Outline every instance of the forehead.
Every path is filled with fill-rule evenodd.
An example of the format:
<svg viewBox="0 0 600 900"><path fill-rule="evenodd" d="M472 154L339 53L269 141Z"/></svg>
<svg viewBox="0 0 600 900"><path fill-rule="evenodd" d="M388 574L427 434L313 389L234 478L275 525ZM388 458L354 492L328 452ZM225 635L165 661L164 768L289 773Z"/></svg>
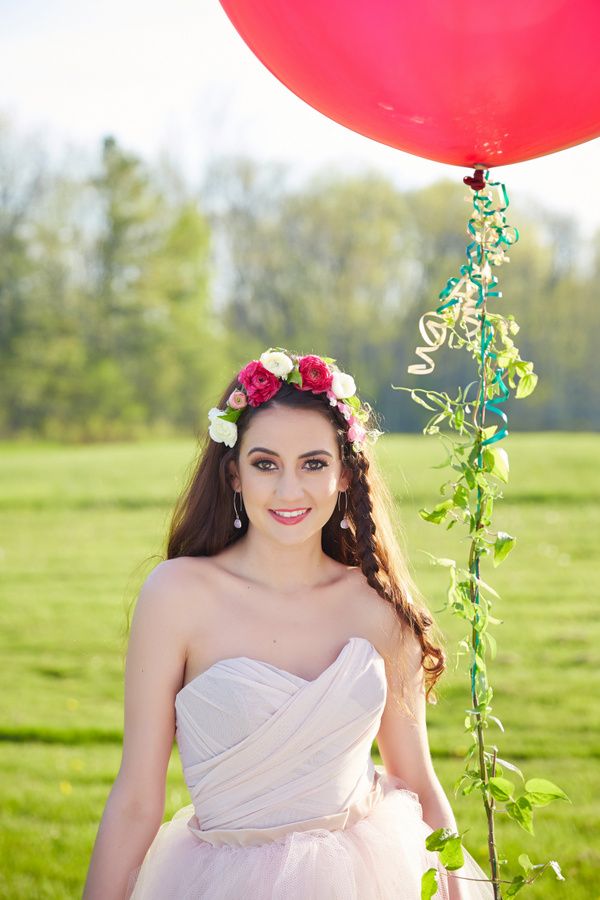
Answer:
<svg viewBox="0 0 600 900"><path fill-rule="evenodd" d="M281 448L309 449L317 446L333 450L337 444L335 430L332 424L319 411L285 407L272 407L261 411L254 416L244 433L242 444L243 449L259 444L275 449Z"/></svg>

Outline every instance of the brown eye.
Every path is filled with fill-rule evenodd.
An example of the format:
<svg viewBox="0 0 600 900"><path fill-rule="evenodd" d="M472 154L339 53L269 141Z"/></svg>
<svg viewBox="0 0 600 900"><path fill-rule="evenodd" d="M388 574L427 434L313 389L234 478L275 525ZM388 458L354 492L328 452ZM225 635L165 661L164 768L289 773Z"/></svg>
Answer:
<svg viewBox="0 0 600 900"><path fill-rule="evenodd" d="M256 462L252 464L261 471L270 471L270 469L268 468L262 468L261 463L267 463L271 464L272 462L271 460L265 459L261 459Z"/></svg>
<svg viewBox="0 0 600 900"><path fill-rule="evenodd" d="M323 461L319 459L314 458L312 459L307 460L307 463L318 463L318 467L317 468L313 468L312 471L319 471L323 468L327 467L328 464Z"/></svg>
<svg viewBox="0 0 600 900"><path fill-rule="evenodd" d="M271 465L273 464L273 461L268 459L262 458L252 464L260 471L272 471ZM307 460L305 465L312 463L316 463L317 465L308 467L308 471L319 471L329 465L321 460L316 458L312 458ZM267 467L263 467L263 463L268 464Z"/></svg>

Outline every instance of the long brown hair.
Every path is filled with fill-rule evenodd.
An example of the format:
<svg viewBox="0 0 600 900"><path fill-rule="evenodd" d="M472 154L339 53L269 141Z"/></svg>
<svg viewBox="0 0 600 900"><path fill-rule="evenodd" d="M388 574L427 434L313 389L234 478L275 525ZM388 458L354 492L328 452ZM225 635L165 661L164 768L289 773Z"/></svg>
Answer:
<svg viewBox="0 0 600 900"><path fill-rule="evenodd" d="M346 437L347 423L341 411L329 403L326 394L302 390L284 381L276 395L258 407L246 406L237 421L237 441L233 447L212 440L207 431L187 483L177 502L172 515L166 549L168 559L183 556L213 556L245 535L249 523L245 508L240 509L241 529L233 526L233 490L229 478L229 465L232 460L238 465L241 440L252 419L263 409L281 406L318 411L329 420L336 433L342 466L351 470L352 476L348 487L346 516L350 524L346 530L340 527L341 513L336 509L322 529L322 549L330 557L346 565L360 567L369 585L393 606L402 628L398 631L401 638L407 626L418 638L422 651L422 665L425 671L426 697L429 703L437 703L434 686L445 668L446 655L440 644L443 638L410 572L392 525L393 503L389 490L378 468L370 445L366 443L361 451L355 452ZM216 405L222 410L231 392L242 387L236 376L229 383ZM369 421L362 424L369 429L377 427L375 415L369 404L363 403L369 413ZM433 627L436 633L434 640L427 634Z"/></svg>

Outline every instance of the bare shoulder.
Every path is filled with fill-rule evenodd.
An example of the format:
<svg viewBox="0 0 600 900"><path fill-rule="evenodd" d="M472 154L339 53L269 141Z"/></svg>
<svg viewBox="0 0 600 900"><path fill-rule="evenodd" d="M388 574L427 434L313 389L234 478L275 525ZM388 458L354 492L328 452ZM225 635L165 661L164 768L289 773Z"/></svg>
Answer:
<svg viewBox="0 0 600 900"><path fill-rule="evenodd" d="M164 560L157 565L147 577L144 586L153 591L171 590L177 594L188 587L191 581L195 581L202 577L206 577L211 571L210 561L208 557L197 557L183 556Z"/></svg>
<svg viewBox="0 0 600 900"><path fill-rule="evenodd" d="M198 557L179 557L161 561L147 576L139 594L138 605L155 608L157 617L163 607L173 621L181 620L181 625L185 625L187 609L191 597L209 596L211 592L201 589L210 577L211 569L207 559Z"/></svg>
<svg viewBox="0 0 600 900"><path fill-rule="evenodd" d="M190 648L190 641L203 641L212 627L214 605L210 601L215 592L212 587L211 568L208 558L190 557L180 557L161 561L149 574L142 585L132 619L129 650L136 666L151 667L158 674L163 668L162 679L180 687ZM155 649L161 646L160 663Z"/></svg>
<svg viewBox="0 0 600 900"><path fill-rule="evenodd" d="M376 589L369 584L365 575L359 567L348 569L349 584L352 585L352 592L357 604L357 614L364 633L374 645L388 655L396 652L400 635L404 630L403 625L393 605L379 594Z"/></svg>
<svg viewBox="0 0 600 900"><path fill-rule="evenodd" d="M146 577L139 591L133 619L134 625L141 621L148 622L155 622L159 629L167 619L173 624L177 621L177 615L178 597L180 593L179 587L182 580L181 566L172 565L177 560L166 560L159 563Z"/></svg>

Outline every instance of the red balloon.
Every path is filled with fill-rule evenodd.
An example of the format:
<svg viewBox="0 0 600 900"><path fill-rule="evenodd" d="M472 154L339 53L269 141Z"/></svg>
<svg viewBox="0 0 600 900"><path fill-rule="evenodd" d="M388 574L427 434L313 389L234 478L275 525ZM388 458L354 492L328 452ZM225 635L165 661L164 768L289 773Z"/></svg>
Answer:
<svg viewBox="0 0 600 900"><path fill-rule="evenodd" d="M492 0L479 4L462 0L221 0L222 6L240 35L265 66L300 98L336 122L377 141L419 156L460 166L489 168L531 159L579 144L600 135L600 0Z"/></svg>

